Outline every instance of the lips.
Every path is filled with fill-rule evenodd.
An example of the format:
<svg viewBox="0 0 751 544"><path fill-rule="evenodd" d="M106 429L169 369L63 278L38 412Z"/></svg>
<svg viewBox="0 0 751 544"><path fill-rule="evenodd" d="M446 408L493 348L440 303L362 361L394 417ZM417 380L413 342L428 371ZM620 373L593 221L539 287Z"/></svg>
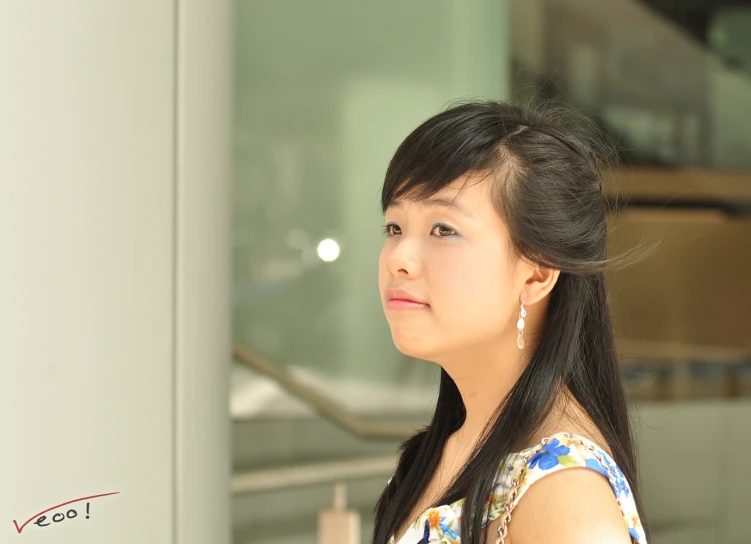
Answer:
<svg viewBox="0 0 751 544"><path fill-rule="evenodd" d="M417 297L406 291L399 289L389 289L385 292L386 304L389 309L423 309L428 308L431 306L422 299Z"/></svg>

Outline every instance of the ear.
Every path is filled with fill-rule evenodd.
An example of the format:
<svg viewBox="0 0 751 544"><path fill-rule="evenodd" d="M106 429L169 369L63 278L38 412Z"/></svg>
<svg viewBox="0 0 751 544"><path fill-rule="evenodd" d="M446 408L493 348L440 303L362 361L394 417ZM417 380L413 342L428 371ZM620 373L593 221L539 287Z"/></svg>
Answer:
<svg viewBox="0 0 751 544"><path fill-rule="evenodd" d="M526 300L525 305L533 305L548 296L557 282L560 274L560 270L540 267L535 265L529 265L526 271L526 278L523 285L521 298L526 294ZM522 301L520 297L519 304Z"/></svg>

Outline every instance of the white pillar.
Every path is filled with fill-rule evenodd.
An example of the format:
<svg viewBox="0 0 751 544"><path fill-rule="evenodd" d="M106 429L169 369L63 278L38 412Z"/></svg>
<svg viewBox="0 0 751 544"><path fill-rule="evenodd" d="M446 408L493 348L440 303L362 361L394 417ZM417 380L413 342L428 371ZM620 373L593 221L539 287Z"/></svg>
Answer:
<svg viewBox="0 0 751 544"><path fill-rule="evenodd" d="M0 20L0 398L0 427L5 433L0 458L0 541L42 542L191 544L229 541L229 421L226 390L230 339L230 212L232 25L229 0L103 2L99 0L49 1L43 5L17 0L4 3Z"/></svg>
<svg viewBox="0 0 751 544"><path fill-rule="evenodd" d="M234 37L233 0L178 0L176 166L177 191L176 288L176 449L176 544L229 543L231 539L229 482L231 433L228 396L231 344L231 195L233 155Z"/></svg>

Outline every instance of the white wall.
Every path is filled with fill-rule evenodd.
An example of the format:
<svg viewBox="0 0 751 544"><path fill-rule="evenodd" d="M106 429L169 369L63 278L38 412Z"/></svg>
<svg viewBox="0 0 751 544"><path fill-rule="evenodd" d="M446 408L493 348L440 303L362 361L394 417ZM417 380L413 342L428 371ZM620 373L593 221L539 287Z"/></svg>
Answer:
<svg viewBox="0 0 751 544"><path fill-rule="evenodd" d="M0 421L4 436L0 457L0 541L102 543L229 542L228 504L229 440L225 372L229 351L229 191L232 50L230 2L213 0L107 2L102 0L52 1L41 4L17 0L4 3L0 20ZM77 502L46 512L45 527L34 523L36 513L82 497L115 492L119 494ZM54 522L54 514L75 514L75 518Z"/></svg>

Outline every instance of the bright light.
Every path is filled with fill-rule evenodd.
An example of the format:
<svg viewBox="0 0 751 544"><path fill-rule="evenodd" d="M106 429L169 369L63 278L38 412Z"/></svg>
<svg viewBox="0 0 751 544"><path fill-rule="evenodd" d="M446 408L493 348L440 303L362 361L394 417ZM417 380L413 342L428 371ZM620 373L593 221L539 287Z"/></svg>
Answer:
<svg viewBox="0 0 751 544"><path fill-rule="evenodd" d="M324 239L318 244L317 249L317 253L321 260L328 262L334 261L338 258L340 251L339 244L338 246L337 242L331 239Z"/></svg>

